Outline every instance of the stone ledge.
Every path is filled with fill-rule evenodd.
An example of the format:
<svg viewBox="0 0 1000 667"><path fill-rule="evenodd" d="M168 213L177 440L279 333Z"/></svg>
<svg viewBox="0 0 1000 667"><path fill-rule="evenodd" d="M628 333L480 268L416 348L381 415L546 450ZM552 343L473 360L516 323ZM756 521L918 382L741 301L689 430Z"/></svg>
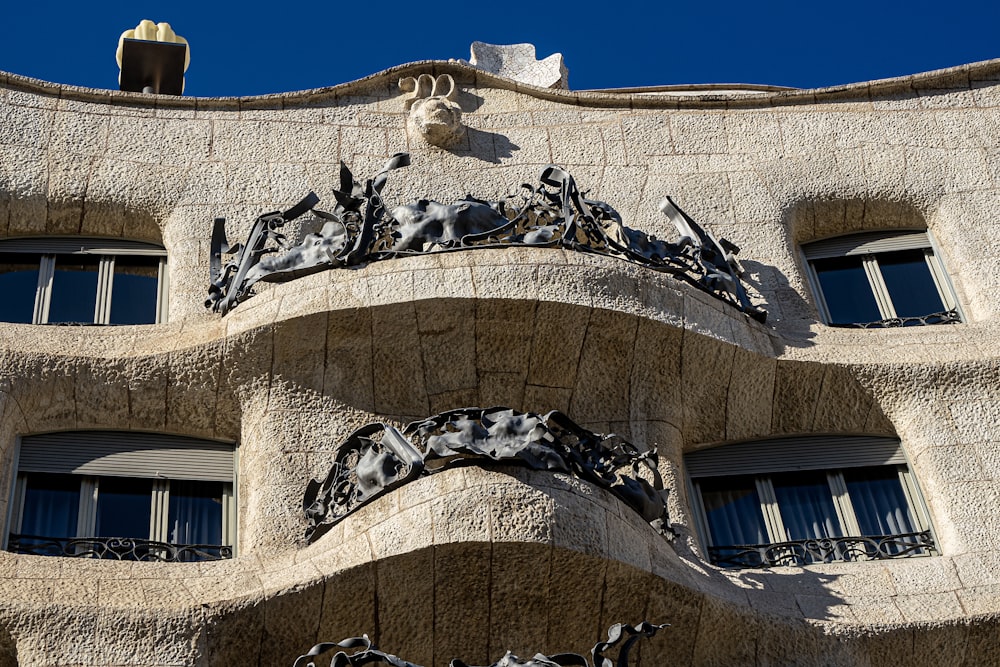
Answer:
<svg viewBox="0 0 1000 667"><path fill-rule="evenodd" d="M420 73L451 74L464 83L518 92L533 97L560 103L591 107L666 109L691 108L751 108L877 99L901 95L912 96L915 90L940 92L958 89L968 89L972 80L978 83L997 81L1000 70L1000 58L971 64L885 79L812 89L777 91L766 89L754 94L743 91L725 94L710 85L703 95L692 94L691 86L677 86L677 95L654 86L655 95L631 89L627 92L585 91L568 91L538 87L498 76L456 61L422 61L396 66L354 81L330 87L248 97L188 98L97 89L54 83L15 74L0 72L7 81L0 79L0 83L19 91L74 100L107 104L137 103L141 106L173 108L224 108L236 111L262 108L287 108L326 101L335 102L336 96L363 94L375 87L392 87L399 78Z"/></svg>

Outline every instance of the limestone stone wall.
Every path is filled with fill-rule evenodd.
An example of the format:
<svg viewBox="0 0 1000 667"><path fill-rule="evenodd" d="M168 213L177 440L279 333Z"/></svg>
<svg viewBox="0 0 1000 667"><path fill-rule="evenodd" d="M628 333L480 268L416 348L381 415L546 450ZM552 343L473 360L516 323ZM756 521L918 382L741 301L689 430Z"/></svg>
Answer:
<svg viewBox="0 0 1000 667"><path fill-rule="evenodd" d="M588 649L610 623L644 619L673 625L640 648L642 665L985 665L1000 662L1000 515L996 510L1000 488L1000 323L996 295L1000 274L1000 235L994 221L1000 189L1000 60L916 76L821 90L693 95L585 93L536 89L454 63L414 63L331 89L240 99L188 99L71 88L0 73L0 237L86 235L162 242L169 254L169 321L161 325L69 328L0 323L0 517L7 517L18 435L76 429L148 430L239 442L239 538L236 558L212 563L136 563L0 554L0 665L288 665L314 643L368 633L381 648L428 667L456 658L487 665L509 649L522 656ZM669 276L611 258L549 249L492 249L390 260L270 286L223 318L205 310L212 220L222 216L235 243L260 213L287 208L313 189L331 209L341 160L367 178L399 150L411 152L412 166L390 173L386 200L501 198L552 162L568 169L590 197L614 205L628 225L672 240L674 232L656 205L667 194L704 227L737 243L753 301L770 311L766 325ZM763 570L723 571L708 564L695 533L682 459L685 451L777 434L897 434L928 504L941 554L934 557ZM354 429L373 420L399 424L452 408L501 404L542 413L557 408L593 431L613 432L660 452L677 538L668 542L611 495L563 475L461 468L409 484L356 512L315 544L306 547L301 502L307 480L325 475L337 447ZM967 320L959 325L878 330L835 329L820 324L799 244L848 231L927 228L935 239ZM452 74L467 130L458 146L440 149L408 135L400 76Z"/></svg>

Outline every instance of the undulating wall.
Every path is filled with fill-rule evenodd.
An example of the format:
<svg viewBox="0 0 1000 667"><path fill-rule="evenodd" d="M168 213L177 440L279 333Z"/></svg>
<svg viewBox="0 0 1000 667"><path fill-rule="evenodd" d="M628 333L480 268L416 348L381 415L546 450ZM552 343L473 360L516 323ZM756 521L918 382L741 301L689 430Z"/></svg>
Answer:
<svg viewBox="0 0 1000 667"><path fill-rule="evenodd" d="M0 664L163 665L289 664L315 642L368 633L381 648L428 667L456 658L487 665L509 649L522 656L588 649L610 623L645 619L673 624L640 647L642 664L986 665L1000 662L1000 555L996 548L1000 486L1000 324L995 296L1000 278L1000 235L994 221L1000 189L1000 60L902 79L813 91L703 95L581 93L535 89L454 63L416 63L331 89L240 99L187 99L72 88L0 74L0 237L83 235L162 242L169 254L169 321L165 324L98 328L0 324L0 517L7 515L18 435L73 429L149 430L239 442L239 533L237 557L219 562L158 564L0 554ZM312 189L331 210L342 159L360 177L372 177L390 155L409 151L412 165L389 174L385 200L503 198L553 162L572 172L581 189L617 208L627 225L670 240L676 233L656 206L668 194L698 223L738 244L751 299L770 313L764 325L687 283L614 258L545 248L486 249L387 260L268 286L224 317L205 310L213 218L225 217L231 242L241 240L258 214L290 207ZM927 501L941 554L934 557L738 571L710 566L695 533L681 456L711 445L778 434L897 434ZM338 447L354 429L374 420L397 424L471 404L540 412L558 409L594 432L615 432L660 454L676 538L665 539L609 493L566 476L510 468L459 467L406 485L358 511L307 547L301 505L307 480L324 477ZM956 325L873 330L835 329L820 323L798 244L849 231L927 228L935 239L967 321ZM406 131L407 110L397 80L424 73L453 75L466 128L457 146L439 148ZM293 241L314 229L297 223L288 227Z"/></svg>

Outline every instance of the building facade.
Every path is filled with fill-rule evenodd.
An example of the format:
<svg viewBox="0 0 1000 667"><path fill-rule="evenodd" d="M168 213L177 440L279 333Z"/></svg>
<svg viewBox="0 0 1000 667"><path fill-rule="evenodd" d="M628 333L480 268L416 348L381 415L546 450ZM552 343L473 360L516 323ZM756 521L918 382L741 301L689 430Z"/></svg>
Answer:
<svg viewBox="0 0 1000 667"><path fill-rule="evenodd" d="M493 663L509 649L519 656L586 650L614 622L670 623L633 654L640 665L984 665L1000 663L1000 512L1000 342L1000 234L993 218L1000 192L1000 60L900 78L810 91L742 87L584 92L539 88L455 62L413 63L333 88L249 98L187 98L73 88L0 73L0 465L0 587L0 665L290 665L314 644L368 633L378 647L420 665ZM352 468L397 435L427 443L403 425L471 406L506 406L552 427L556 410L588 434L616 433L642 453L655 448L669 519L654 526L622 494L621 478L602 487L576 474L478 457L403 480L398 460L369 478ZM325 480L335 462L374 491L333 519L302 506L311 480ZM533 235L498 236L490 214L530 211ZM349 441L363 444L355 460L338 459ZM437 435L461 432L461 424L438 420ZM395 170L375 177L398 152Z"/></svg>

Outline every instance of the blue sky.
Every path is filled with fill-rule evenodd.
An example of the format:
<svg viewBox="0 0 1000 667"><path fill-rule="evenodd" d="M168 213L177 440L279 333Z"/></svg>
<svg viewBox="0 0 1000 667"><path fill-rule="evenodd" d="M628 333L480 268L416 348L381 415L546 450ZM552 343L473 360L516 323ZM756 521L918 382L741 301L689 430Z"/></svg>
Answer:
<svg viewBox="0 0 1000 667"><path fill-rule="evenodd" d="M814 87L896 76L1000 57L1000 3L993 1L880 2L876 0L741 2L725 0L694 2L616 0L609 2L479 1L439 3L428 0L306 3L280 0L229 5L207 1L46 3L17 0L5 13L0 42L0 70L58 82L102 88L118 87L114 54L119 34L144 18L168 22L192 44L192 60L185 94L199 96L249 95L321 87L353 80L397 64L428 59L468 58L470 42L535 43L540 56L563 52L573 89L692 83L761 83L799 87Z"/></svg>

